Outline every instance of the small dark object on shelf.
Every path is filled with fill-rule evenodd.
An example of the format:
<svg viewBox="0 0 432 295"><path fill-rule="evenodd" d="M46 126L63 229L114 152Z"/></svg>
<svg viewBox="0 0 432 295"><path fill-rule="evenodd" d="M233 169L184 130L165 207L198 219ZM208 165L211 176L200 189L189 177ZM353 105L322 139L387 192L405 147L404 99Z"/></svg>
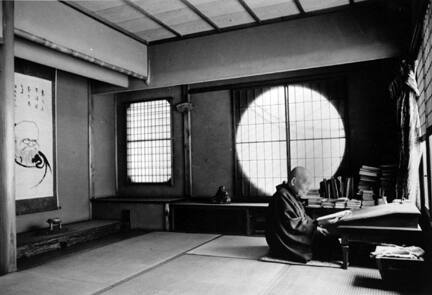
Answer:
<svg viewBox="0 0 432 295"><path fill-rule="evenodd" d="M57 230L61 230L62 228L62 222L60 218L56 217L57 218L51 218L47 220L47 222L49 225L49 230L52 231Z"/></svg>
<svg viewBox="0 0 432 295"><path fill-rule="evenodd" d="M215 196L212 198L212 202L215 203L223 204L227 204L231 203L231 199L227 191L226 190L225 186L220 186L217 191Z"/></svg>

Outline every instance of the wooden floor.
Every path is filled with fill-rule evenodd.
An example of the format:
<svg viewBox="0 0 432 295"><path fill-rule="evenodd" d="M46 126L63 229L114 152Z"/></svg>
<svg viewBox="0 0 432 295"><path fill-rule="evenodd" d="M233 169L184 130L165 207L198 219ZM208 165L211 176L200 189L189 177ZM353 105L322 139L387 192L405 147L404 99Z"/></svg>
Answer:
<svg viewBox="0 0 432 295"><path fill-rule="evenodd" d="M347 270L318 267L289 265L263 262L256 260L267 251L264 238L235 236L222 236L206 234L194 234L153 232L95 248L88 249L69 254L13 274L0 277L0 295L17 294L195 294L224 294L299 294L303 295L316 294L432 294L431 289L426 288L422 291L411 292L397 290L383 283L376 269L351 267Z"/></svg>

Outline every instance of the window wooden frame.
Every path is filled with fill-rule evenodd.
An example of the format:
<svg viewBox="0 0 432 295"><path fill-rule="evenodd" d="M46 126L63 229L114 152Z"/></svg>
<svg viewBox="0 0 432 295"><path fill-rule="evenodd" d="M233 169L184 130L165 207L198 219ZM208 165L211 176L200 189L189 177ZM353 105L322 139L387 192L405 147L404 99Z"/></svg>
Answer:
<svg viewBox="0 0 432 295"><path fill-rule="evenodd" d="M174 168L175 164L174 149L175 145L174 138L173 117L174 110L172 97L156 97L158 98L140 99L139 100L123 101L117 105L117 122L116 126L117 130L117 175L118 186L117 191L120 187L131 186L153 186L157 185L168 186L173 186L175 182L174 179ZM162 101L160 100L168 101L170 108L170 142L171 144L170 148L171 166L170 170L171 176L169 180L165 182L133 182L129 180L127 169L127 134L126 130L127 110L131 104L155 101Z"/></svg>
<svg viewBox="0 0 432 295"><path fill-rule="evenodd" d="M425 158L422 157L420 164L419 172L420 180L420 202L422 209L427 210L432 217L432 162L431 164L432 158L432 147L431 143L432 139L432 127L428 127L425 134L420 137L420 141L424 141L426 146L426 153ZM425 187L423 184L423 178L427 176L427 184ZM425 199L427 195L429 207L428 209L423 205L427 204Z"/></svg>

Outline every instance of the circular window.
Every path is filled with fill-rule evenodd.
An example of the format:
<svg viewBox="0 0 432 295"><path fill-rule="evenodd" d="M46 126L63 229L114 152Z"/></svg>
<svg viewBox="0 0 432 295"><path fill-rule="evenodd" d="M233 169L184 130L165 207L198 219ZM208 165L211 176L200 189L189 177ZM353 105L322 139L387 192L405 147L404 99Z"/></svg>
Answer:
<svg viewBox="0 0 432 295"><path fill-rule="evenodd" d="M291 85L274 87L262 92L244 109L236 132L236 150L240 168L243 174L242 186L246 183L253 184L258 191L257 195L270 195L274 193L276 185L287 179L288 167L304 166L311 172L313 179L312 188L318 189L320 181L324 178L330 178L337 170L343 157L345 149L345 133L342 119L335 107L329 100L317 91L302 85Z"/></svg>

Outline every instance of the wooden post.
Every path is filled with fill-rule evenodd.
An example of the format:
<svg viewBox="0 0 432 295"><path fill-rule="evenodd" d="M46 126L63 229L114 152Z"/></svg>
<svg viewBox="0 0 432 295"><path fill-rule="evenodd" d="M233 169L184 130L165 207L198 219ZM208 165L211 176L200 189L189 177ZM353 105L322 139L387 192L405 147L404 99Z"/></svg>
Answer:
<svg viewBox="0 0 432 295"><path fill-rule="evenodd" d="M92 94L92 83L88 80L87 86L88 94L87 92L88 108L88 154L89 184L89 216L91 220L93 216L92 204L91 200L95 197L94 188L95 171L94 162L94 151L95 153L94 146L94 98Z"/></svg>
<svg viewBox="0 0 432 295"><path fill-rule="evenodd" d="M188 198L192 197L193 194L192 189L192 169L191 138L191 116L190 111L183 112L183 127L184 135L183 133L184 147L183 145L184 151L184 176L185 196ZM189 90L189 85L182 85L181 91L182 93L182 102L191 103L190 97Z"/></svg>
<svg viewBox="0 0 432 295"><path fill-rule="evenodd" d="M5 274L11 272L16 271L16 230L14 168L14 65L14 1L2 1L2 17L3 43L0 47L0 274Z"/></svg>
<svg viewBox="0 0 432 295"><path fill-rule="evenodd" d="M342 267L343 269L347 269L349 265L349 242L348 237L342 236L341 241L342 253L343 263Z"/></svg>

